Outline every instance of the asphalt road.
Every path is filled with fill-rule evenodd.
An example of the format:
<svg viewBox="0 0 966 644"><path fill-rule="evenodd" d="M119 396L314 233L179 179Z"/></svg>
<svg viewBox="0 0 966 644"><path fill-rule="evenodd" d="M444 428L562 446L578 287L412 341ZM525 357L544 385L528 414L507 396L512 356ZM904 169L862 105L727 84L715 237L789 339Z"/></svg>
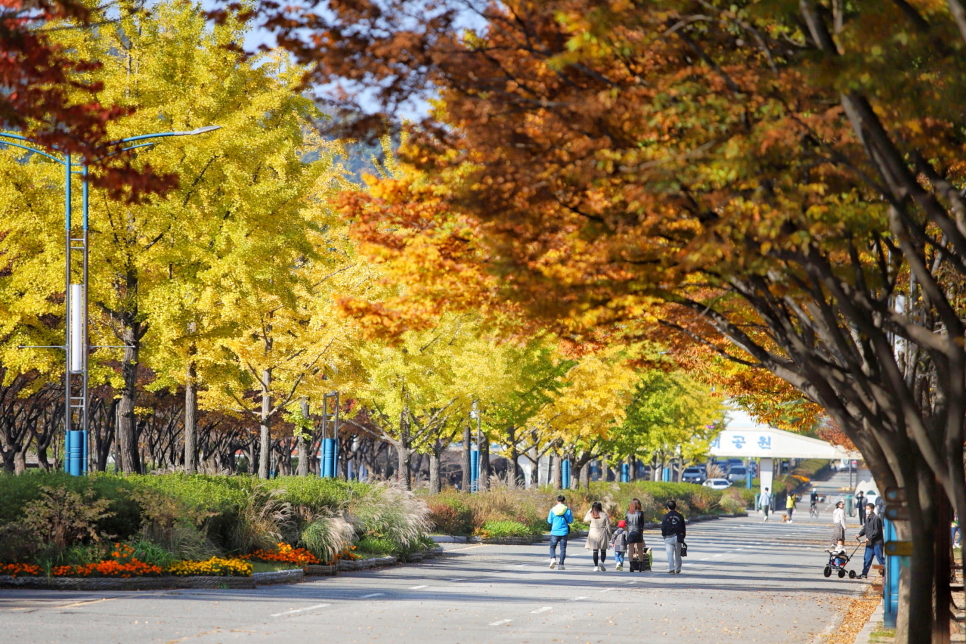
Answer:
<svg viewBox="0 0 966 644"><path fill-rule="evenodd" d="M866 582L823 578L822 571L828 556L822 551L830 531L830 521L800 519L791 525L756 517L724 519L688 526L689 553L681 575L668 576L659 534L644 535L655 548L654 573L614 572L609 559L607 572L595 573L581 539L571 542L565 571L549 570L547 546L448 545L447 557L421 564L345 574L300 584L245 590L74 593L51 591L0 590L0 642L138 643L143 642L241 643L272 642L478 643L591 642L811 643L839 619L849 600Z"/></svg>

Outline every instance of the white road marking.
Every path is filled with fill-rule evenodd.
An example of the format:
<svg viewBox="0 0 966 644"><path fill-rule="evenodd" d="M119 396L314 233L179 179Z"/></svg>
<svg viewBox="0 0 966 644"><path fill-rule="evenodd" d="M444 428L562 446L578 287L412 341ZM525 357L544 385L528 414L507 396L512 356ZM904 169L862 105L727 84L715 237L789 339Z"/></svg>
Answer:
<svg viewBox="0 0 966 644"><path fill-rule="evenodd" d="M416 590L426 588L429 586L425 585L418 585L416 586L410 587L411 590Z"/></svg>
<svg viewBox="0 0 966 644"><path fill-rule="evenodd" d="M305 608L292 610L284 612L270 615L273 617L276 617L294 614L298 613L330 606L330 604L321 604L312 606Z"/></svg>
<svg viewBox="0 0 966 644"><path fill-rule="evenodd" d="M502 619L504 620L499 620L495 622L488 624L491 626L497 626L508 623L512 620L508 619Z"/></svg>
<svg viewBox="0 0 966 644"><path fill-rule="evenodd" d="M543 607L530 612L532 613L530 614L538 614L549 611L553 610L553 608L548 606L547 607Z"/></svg>
<svg viewBox="0 0 966 644"><path fill-rule="evenodd" d="M455 578L454 579L450 579L447 581L453 582L457 582L462 581L466 578Z"/></svg>
<svg viewBox="0 0 966 644"><path fill-rule="evenodd" d="M579 596L571 599L570 601L577 601L582 600L588 598L585 596Z"/></svg>
<svg viewBox="0 0 966 644"><path fill-rule="evenodd" d="M385 594L383 593L370 593L372 594L368 594L361 597L362 599L378 597L378 596L382 596Z"/></svg>
<svg viewBox="0 0 966 644"><path fill-rule="evenodd" d="M709 558L706 557L704 558L699 559L699 561L705 561Z"/></svg>
<svg viewBox="0 0 966 644"><path fill-rule="evenodd" d="M632 581L628 581L627 584L634 584L638 583L638 580L630 580Z"/></svg>

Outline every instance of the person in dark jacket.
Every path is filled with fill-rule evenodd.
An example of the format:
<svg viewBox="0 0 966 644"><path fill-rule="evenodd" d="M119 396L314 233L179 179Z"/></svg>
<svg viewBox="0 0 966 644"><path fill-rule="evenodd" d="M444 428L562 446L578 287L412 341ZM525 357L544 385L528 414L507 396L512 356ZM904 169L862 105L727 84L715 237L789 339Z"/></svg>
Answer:
<svg viewBox="0 0 966 644"><path fill-rule="evenodd" d="M856 508L860 524L864 525L865 521L865 513L866 507L864 494L861 491L855 496Z"/></svg>
<svg viewBox="0 0 966 644"><path fill-rule="evenodd" d="M668 574L680 574L682 566L681 545L684 541L686 533L686 523L684 517L676 511L676 503L673 499L665 504L668 510L661 522L661 532L665 542L665 548L669 567Z"/></svg>
<svg viewBox="0 0 966 644"><path fill-rule="evenodd" d="M865 524L859 532L856 538L866 537L866 547L864 555L864 565L861 577L866 579L874 557L881 566L885 563L883 554L884 540L883 524L881 519L875 511L875 503L868 503Z"/></svg>

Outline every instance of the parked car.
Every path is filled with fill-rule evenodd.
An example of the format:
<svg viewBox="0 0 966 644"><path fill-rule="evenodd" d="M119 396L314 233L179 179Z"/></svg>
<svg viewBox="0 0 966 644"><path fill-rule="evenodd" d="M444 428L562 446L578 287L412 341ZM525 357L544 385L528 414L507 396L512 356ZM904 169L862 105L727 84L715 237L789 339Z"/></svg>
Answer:
<svg viewBox="0 0 966 644"><path fill-rule="evenodd" d="M743 466L732 466L732 467L727 475L727 480L733 483L745 481L747 477L747 469Z"/></svg>
<svg viewBox="0 0 966 644"><path fill-rule="evenodd" d="M693 466L685 469L682 475L682 481L686 483L702 484L705 480L706 476L703 468L699 466Z"/></svg>
<svg viewBox="0 0 966 644"><path fill-rule="evenodd" d="M722 490L731 487L731 482L726 479L720 478L716 478L712 479L709 479L703 483L703 486L708 487L712 489L718 490Z"/></svg>

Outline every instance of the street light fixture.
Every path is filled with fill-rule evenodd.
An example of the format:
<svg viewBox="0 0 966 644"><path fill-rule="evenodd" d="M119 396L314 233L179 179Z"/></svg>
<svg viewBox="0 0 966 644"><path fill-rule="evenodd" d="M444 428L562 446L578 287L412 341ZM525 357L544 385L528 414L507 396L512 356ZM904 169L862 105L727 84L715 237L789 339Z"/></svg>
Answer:
<svg viewBox="0 0 966 644"><path fill-rule="evenodd" d="M25 136L0 132L3 144L36 153L62 165L65 170L65 344L23 348L56 348L65 350L65 471L77 476L87 471L88 391L88 354L91 347L88 343L89 211L89 171L87 163L75 164L71 154L52 148L61 158L31 145L32 141ZM202 134L220 129L220 126L207 126L188 131L166 132L135 136L121 139L117 145L124 146L107 156L155 145L154 141L132 145L127 144L151 139ZM81 236L73 237L72 204L72 178L76 173L82 176L82 209ZM78 284L72 281L72 250L81 252L81 280ZM80 430L72 430L74 411L77 411ZM72 395L76 384L80 395Z"/></svg>

